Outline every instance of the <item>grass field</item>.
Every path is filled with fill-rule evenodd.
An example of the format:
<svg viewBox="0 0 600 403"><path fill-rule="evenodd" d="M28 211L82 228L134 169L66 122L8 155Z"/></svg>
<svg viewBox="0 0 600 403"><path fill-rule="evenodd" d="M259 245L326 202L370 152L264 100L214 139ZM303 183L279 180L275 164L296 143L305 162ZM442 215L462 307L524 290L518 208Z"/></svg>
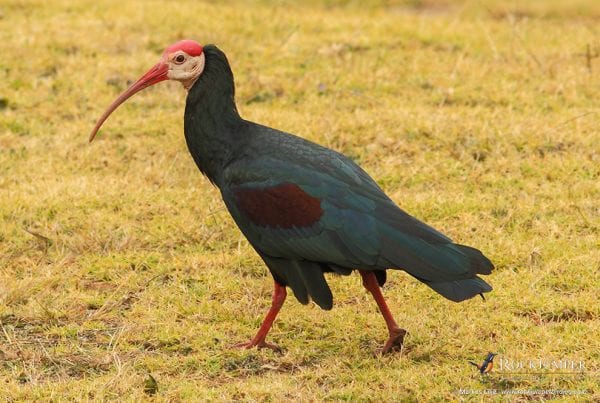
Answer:
<svg viewBox="0 0 600 403"><path fill-rule="evenodd" d="M153 395L157 401L197 399L276 401L297 398L304 400L480 400L482 395L459 395L458 390L583 390L583 400L600 399L600 112L600 1L323 1L224 2L32 1L0 1L0 398L11 400L143 400ZM329 313L289 298L269 337L285 352L229 349L230 345L251 338L269 305L272 281L265 267L231 220L215 188L199 174L185 146L182 117L186 94L177 83L164 83L142 92L111 116L93 145L86 139L97 117L119 92L156 62L164 46L186 37L218 45L227 53L236 77L238 108L245 118L297 134L345 153L361 164L404 209L460 242L480 248L498 267L487 279L495 287L485 302L477 298L455 305L400 271L391 273L384 292L401 326L409 331L403 353L384 357L373 356L386 338L385 326L371 297L363 290L358 275L330 278L335 307ZM518 375L499 367L500 360L583 360L584 373ZM468 361L482 361L489 351L499 353L493 372L483 378ZM510 396L513 400L574 399L547 394Z"/></svg>

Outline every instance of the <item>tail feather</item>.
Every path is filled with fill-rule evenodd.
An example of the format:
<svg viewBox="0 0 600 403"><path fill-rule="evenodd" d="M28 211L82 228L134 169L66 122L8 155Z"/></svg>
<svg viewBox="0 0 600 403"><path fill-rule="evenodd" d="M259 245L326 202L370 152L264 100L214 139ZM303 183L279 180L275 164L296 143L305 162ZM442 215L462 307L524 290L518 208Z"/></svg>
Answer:
<svg viewBox="0 0 600 403"><path fill-rule="evenodd" d="M455 302L460 302L462 301L483 293L492 291L492 287L487 283L477 276L475 278L451 281L447 282L435 282L421 281L446 298Z"/></svg>
<svg viewBox="0 0 600 403"><path fill-rule="evenodd" d="M379 265L385 267L404 270L411 275L424 283L443 296L453 301L459 302L485 292L491 291L492 287L480 278L476 274L490 274L494 267L491 261L478 250L468 246L452 243L451 241L430 243L423 239L397 230L388 226L382 225L381 250Z"/></svg>
<svg viewBox="0 0 600 403"><path fill-rule="evenodd" d="M471 270L473 273L486 275L490 274L494 268L493 263L477 249L468 246L457 244L452 245L457 248L461 252L469 258Z"/></svg>
<svg viewBox="0 0 600 403"><path fill-rule="evenodd" d="M385 227L381 237L381 252L378 266L404 270L415 277L430 281L448 281L473 277L476 273L471 270L471 260L460 248L449 242L445 243L431 244L422 239L406 234L400 233L393 229Z"/></svg>

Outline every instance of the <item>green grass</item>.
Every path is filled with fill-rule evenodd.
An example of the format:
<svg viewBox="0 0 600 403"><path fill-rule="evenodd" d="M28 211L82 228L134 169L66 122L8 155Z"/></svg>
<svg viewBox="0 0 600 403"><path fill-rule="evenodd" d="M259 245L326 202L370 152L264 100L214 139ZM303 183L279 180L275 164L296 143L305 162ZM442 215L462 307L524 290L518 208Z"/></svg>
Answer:
<svg viewBox="0 0 600 403"><path fill-rule="evenodd" d="M586 400L599 399L600 341L600 132L598 99L600 88L600 4L596 1L380 1L270 2L214 2L32 1L3 0L0 9L0 396L10 400L145 399L154 389L147 382L149 372L157 381L156 400L199 399L278 401L286 399L321 400L482 399L455 393L459 389L587 389ZM251 338L270 304L271 283L268 272L231 220L216 190L198 172L184 144L182 122L185 93L177 83L165 83L144 91L113 114L92 146L86 140L97 116L124 87L154 64L165 46L185 36L218 45L227 53L236 77L238 106L243 117L282 129L344 152L362 165L403 208L461 242L480 248L496 263L496 271L486 278L495 288L484 303L478 298L459 304L451 303L401 272L390 273L384 292L399 323L410 332L401 355L373 357L386 336L384 323L356 275L329 280L336 300L330 313L288 299L269 337L285 352L231 350L228 346ZM466 361L481 361L489 350L511 359L583 359L587 370L582 376L550 375L515 380L497 369L484 379ZM540 399L521 395L512 399Z"/></svg>

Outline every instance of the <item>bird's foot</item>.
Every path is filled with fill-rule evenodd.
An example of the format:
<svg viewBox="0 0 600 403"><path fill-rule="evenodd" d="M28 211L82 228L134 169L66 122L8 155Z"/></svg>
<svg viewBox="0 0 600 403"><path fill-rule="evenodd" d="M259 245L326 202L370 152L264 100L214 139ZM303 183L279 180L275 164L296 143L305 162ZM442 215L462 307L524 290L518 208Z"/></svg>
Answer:
<svg viewBox="0 0 600 403"><path fill-rule="evenodd" d="M248 341L250 342L239 343L232 346L232 348L250 349L255 347L259 349L267 348L277 353L281 353L284 351L280 347L275 344L267 342L263 340L256 341L254 340Z"/></svg>
<svg viewBox="0 0 600 403"><path fill-rule="evenodd" d="M390 330L390 335L381 352L382 355L395 352L397 351L401 351L403 344L404 338L407 333L407 331L398 327Z"/></svg>

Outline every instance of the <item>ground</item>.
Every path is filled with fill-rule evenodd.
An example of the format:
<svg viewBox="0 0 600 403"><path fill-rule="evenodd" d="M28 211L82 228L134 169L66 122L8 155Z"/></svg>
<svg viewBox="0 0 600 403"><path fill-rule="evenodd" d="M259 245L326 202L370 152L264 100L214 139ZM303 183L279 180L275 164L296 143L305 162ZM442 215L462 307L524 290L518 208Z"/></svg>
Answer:
<svg viewBox="0 0 600 403"><path fill-rule="evenodd" d="M512 399L574 399L552 393L582 393L585 400L600 399L599 381L600 361L600 133L599 129L600 3L594 0L558 1L307 1L149 2L3 0L0 6L0 396L9 400L116 399L174 401L192 399L275 401L299 397L303 400L479 400L484 390L513 394ZM330 278L335 308L329 312L288 299L268 339L283 347L283 353L229 348L252 337L269 305L272 279L227 213L216 189L197 171L184 143L182 121L185 93L178 83L162 83L137 95L110 117L94 143L86 141L97 117L119 92L156 62L163 48L183 37L216 44L227 53L236 77L238 107L243 117L299 135L341 151L361 164L400 206L458 241L481 249L497 266L487 279L494 292L456 305L400 271L390 272L384 293L400 325L409 331L403 353L382 357L374 355L386 338L385 325L357 276ZM584 371L553 367L534 374L516 374L510 363L540 360L580 362ZM488 352L498 353L493 371L483 377L469 361L482 362Z"/></svg>

